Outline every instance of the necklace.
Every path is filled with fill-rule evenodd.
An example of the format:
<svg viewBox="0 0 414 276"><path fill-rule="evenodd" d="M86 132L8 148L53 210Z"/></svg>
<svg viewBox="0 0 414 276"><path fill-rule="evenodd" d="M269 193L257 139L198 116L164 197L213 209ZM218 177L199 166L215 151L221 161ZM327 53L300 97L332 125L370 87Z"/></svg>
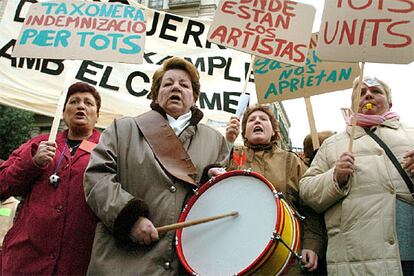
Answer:
<svg viewBox="0 0 414 276"><path fill-rule="evenodd" d="M76 150L81 144L82 140L80 141L67 139L67 140L61 153L58 160L57 165L53 173L49 178L51 185L55 188L57 188L59 184L60 178L57 173L62 161L65 154L66 147L67 148L68 148L71 155L72 157L76 151Z"/></svg>
<svg viewBox="0 0 414 276"><path fill-rule="evenodd" d="M57 174L59 168L61 163L64 156L65 150L67 146L67 144L65 144L63 149L59 157L57 165L53 173L49 178L51 185L55 188L57 188L59 184L60 177Z"/></svg>
<svg viewBox="0 0 414 276"><path fill-rule="evenodd" d="M78 141L80 140L75 140L67 139L67 144L69 148L70 154L73 156L75 154L76 150L81 144L82 140Z"/></svg>
<svg viewBox="0 0 414 276"><path fill-rule="evenodd" d="M69 147L69 150L72 155L73 151L77 149L80 145L80 143L72 147Z"/></svg>

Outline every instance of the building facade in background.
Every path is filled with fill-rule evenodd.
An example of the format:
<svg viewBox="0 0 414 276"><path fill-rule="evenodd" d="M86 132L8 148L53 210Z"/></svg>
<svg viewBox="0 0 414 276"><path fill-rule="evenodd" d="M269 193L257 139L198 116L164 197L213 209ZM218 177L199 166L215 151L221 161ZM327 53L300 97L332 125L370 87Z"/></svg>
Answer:
<svg viewBox="0 0 414 276"><path fill-rule="evenodd" d="M191 17L196 18L213 18L216 9L219 2L219 0L141 0L140 3L152 9L161 10L183 16Z"/></svg>

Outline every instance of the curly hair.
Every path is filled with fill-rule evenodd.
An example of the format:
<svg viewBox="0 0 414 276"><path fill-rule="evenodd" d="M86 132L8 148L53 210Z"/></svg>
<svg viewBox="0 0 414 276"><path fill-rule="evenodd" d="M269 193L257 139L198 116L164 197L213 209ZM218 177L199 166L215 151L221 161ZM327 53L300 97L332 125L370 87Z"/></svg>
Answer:
<svg viewBox="0 0 414 276"><path fill-rule="evenodd" d="M157 100L158 94L161 84L163 77L168 70L177 69L186 71L189 75L191 80L192 86L193 91L194 101L197 101L200 93L200 76L198 71L196 67L190 62L180 57L173 57L164 61L161 68L158 69L153 75L151 89L151 98L154 103Z"/></svg>
<svg viewBox="0 0 414 276"><path fill-rule="evenodd" d="M271 141L278 141L280 138L279 129L279 125L273 113L268 106L258 104L253 107L250 107L244 112L242 122L242 136L245 141L246 141L246 127L248 118L253 112L257 111L261 111L265 113L268 116L271 123L274 134L271 138Z"/></svg>

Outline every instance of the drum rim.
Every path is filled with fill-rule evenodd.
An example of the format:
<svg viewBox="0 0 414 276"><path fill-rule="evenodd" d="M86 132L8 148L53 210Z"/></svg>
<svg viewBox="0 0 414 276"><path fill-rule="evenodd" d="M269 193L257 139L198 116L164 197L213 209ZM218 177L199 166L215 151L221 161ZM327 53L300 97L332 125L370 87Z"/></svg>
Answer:
<svg viewBox="0 0 414 276"><path fill-rule="evenodd" d="M280 206L281 202L276 190L272 184L262 175L253 171L247 170L234 170L212 178L206 183L199 188L190 198L187 202L179 218L178 222L184 222L191 208L199 197L211 187L219 182L224 179L234 176L242 175L255 177L262 181L269 189L273 194L275 198L275 206ZM181 240L182 233L183 229L178 229L176 232L176 242L175 246L178 257L181 263L186 270L193 275L199 275L188 263L184 255ZM263 250L256 258L253 262L239 272L235 273L238 275L243 275L247 273L258 264L267 253L274 247L274 242L270 238L269 241ZM279 229L281 221L277 218L274 228L275 232ZM281 208L277 208L276 212L278 218L281 216Z"/></svg>

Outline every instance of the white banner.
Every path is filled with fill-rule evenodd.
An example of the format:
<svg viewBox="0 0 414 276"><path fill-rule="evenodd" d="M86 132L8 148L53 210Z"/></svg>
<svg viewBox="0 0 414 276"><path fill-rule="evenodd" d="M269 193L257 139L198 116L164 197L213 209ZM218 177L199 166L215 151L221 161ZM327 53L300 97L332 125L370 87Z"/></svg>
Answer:
<svg viewBox="0 0 414 276"><path fill-rule="evenodd" d="M102 97L102 104L98 125L104 127L110 124L114 118L125 115L134 116L142 113L150 109L149 91L153 72L160 67L162 61L171 56L180 56L188 59L198 68L201 74L201 93L197 105L205 112L205 117L217 122L226 122L233 112L235 113L250 60L250 55L212 44L206 40L208 30L211 22L192 19L171 14L145 9L145 17L147 21L147 33L143 64L138 65L85 61L79 62L72 82L83 81L96 86ZM32 4L24 0L9 0L6 6L0 29L0 103L50 116L54 115L67 69L67 61L33 58L16 58L11 55L26 14ZM246 89L252 96L256 97L254 91L253 74ZM141 6L130 1L131 5Z"/></svg>

